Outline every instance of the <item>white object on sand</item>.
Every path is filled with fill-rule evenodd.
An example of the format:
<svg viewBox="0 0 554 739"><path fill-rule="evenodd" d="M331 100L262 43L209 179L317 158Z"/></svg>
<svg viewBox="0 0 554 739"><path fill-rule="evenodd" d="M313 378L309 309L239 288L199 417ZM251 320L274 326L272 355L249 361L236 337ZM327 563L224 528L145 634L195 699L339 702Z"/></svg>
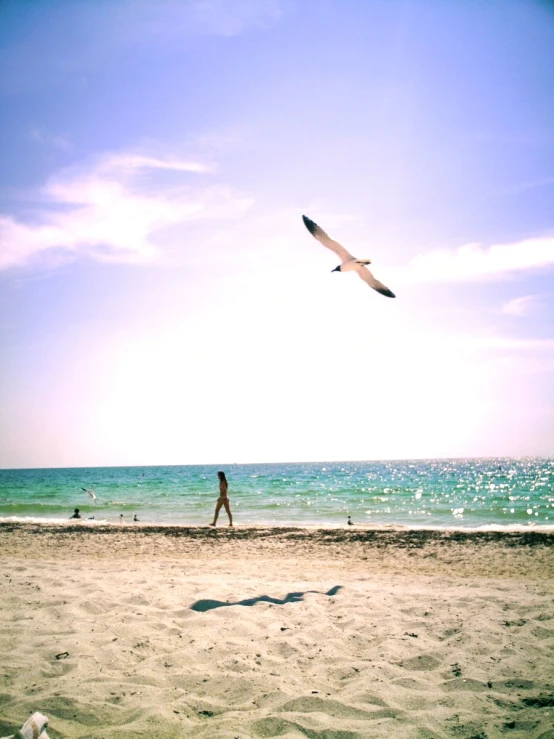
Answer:
<svg viewBox="0 0 554 739"><path fill-rule="evenodd" d="M356 271L362 280L382 295L393 298L395 297L394 293L382 283L376 279L366 265L371 263L371 260L365 259L358 259L353 256L339 243L333 240L314 222L306 216L302 215L303 221L306 227L315 238L323 245L337 254L341 258L342 263L332 271L346 272L351 271Z"/></svg>
<svg viewBox="0 0 554 739"><path fill-rule="evenodd" d="M14 735L2 738L4 739L49 739L45 729L48 724L48 718L39 712L35 712Z"/></svg>

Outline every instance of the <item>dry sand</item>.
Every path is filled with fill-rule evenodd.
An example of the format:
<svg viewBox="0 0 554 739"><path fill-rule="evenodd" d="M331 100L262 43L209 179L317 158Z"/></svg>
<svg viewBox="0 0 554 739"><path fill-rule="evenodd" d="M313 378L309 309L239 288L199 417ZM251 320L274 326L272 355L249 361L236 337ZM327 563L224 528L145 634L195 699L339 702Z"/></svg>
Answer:
<svg viewBox="0 0 554 739"><path fill-rule="evenodd" d="M370 737L489 739L506 738L554 739L554 679L553 534L444 533L370 530L238 528L234 530L178 527L0 524L0 736L10 733L36 710L50 717L49 737L124 737L273 737L323 739Z"/></svg>

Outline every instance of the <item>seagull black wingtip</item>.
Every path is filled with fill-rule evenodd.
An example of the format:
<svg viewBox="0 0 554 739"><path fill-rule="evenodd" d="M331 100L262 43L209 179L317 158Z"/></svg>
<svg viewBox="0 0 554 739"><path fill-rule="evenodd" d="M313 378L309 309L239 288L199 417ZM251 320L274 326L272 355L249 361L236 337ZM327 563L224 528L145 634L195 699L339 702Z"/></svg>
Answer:
<svg viewBox="0 0 554 739"><path fill-rule="evenodd" d="M304 215L302 215L303 222L306 227L310 232L313 235L317 227L316 225L311 219Z"/></svg>
<svg viewBox="0 0 554 739"><path fill-rule="evenodd" d="M381 287L374 286L374 289L380 294L386 297L392 298L396 298L396 295L389 289L384 286L379 286Z"/></svg>

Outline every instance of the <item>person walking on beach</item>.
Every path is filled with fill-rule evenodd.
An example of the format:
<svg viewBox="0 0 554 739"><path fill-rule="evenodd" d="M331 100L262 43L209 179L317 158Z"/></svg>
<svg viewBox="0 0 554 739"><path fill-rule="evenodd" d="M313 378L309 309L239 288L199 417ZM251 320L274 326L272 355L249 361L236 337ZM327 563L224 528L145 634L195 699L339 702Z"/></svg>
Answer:
<svg viewBox="0 0 554 739"><path fill-rule="evenodd" d="M229 526L233 526L228 494L228 483L224 471L218 471L219 485L219 496L216 505L213 522L208 525L215 527L221 507L224 506L229 518Z"/></svg>

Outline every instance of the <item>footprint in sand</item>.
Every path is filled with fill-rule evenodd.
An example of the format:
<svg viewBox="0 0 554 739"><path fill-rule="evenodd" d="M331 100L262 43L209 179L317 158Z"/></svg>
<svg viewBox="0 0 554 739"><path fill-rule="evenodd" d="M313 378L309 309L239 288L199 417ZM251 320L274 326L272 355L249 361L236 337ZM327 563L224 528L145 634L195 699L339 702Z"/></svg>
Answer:
<svg viewBox="0 0 554 739"><path fill-rule="evenodd" d="M314 697L306 696L287 702L275 710L282 712L288 712L296 714L316 714L333 718L332 723L337 730L324 729L320 731L313 727L313 718L309 719L309 728L301 723L302 718L298 716L288 719L276 716L270 716L252 723L251 728L256 735L262 737L275 737L285 735L296 735L299 731L302 735L316 738L335 737L342 739L361 739L365 734L338 728L337 721L343 720L352 721L367 721L401 717L402 713L393 709L380 707L374 711L368 711L344 704L338 701L326 700Z"/></svg>
<svg viewBox="0 0 554 739"><path fill-rule="evenodd" d="M521 679L513 679L515 680L499 681L492 681L492 689L497 692L501 692L508 693L518 689L531 690L537 686L533 681Z"/></svg>
<svg viewBox="0 0 554 739"><path fill-rule="evenodd" d="M252 731L259 737L279 737L285 735L294 736L298 735L305 736L307 735L305 727L296 722L290 721L276 717L268 717L255 722L251 726ZM360 735L350 732L343 732L344 739L358 739ZM313 737L318 735L314 732L312 732Z"/></svg>
<svg viewBox="0 0 554 739"><path fill-rule="evenodd" d="M58 679L67 675L75 670L77 666L75 662L63 657L52 662L47 657L48 664L40 669L40 676L47 679Z"/></svg>
<svg viewBox="0 0 554 739"><path fill-rule="evenodd" d="M554 631L550 629L547 629L541 626L537 626L532 629L532 635L541 640L548 639L554 637Z"/></svg>
<svg viewBox="0 0 554 739"><path fill-rule="evenodd" d="M430 655L419 655L417 656L403 661L399 663L400 666L406 669L421 671L431 671L436 669L442 664L439 660Z"/></svg>
<svg viewBox="0 0 554 739"><path fill-rule="evenodd" d="M458 678L446 681L445 681L442 686L445 691L466 691L481 692L488 689L487 685L481 681L469 678Z"/></svg>
<svg viewBox="0 0 554 739"><path fill-rule="evenodd" d="M396 716L401 712L394 709L380 707L374 711L370 711L347 705L338 701L326 700L317 697L305 696L287 702L277 709L280 712L309 713L317 712L326 714L334 718L366 720L380 718L390 718Z"/></svg>

